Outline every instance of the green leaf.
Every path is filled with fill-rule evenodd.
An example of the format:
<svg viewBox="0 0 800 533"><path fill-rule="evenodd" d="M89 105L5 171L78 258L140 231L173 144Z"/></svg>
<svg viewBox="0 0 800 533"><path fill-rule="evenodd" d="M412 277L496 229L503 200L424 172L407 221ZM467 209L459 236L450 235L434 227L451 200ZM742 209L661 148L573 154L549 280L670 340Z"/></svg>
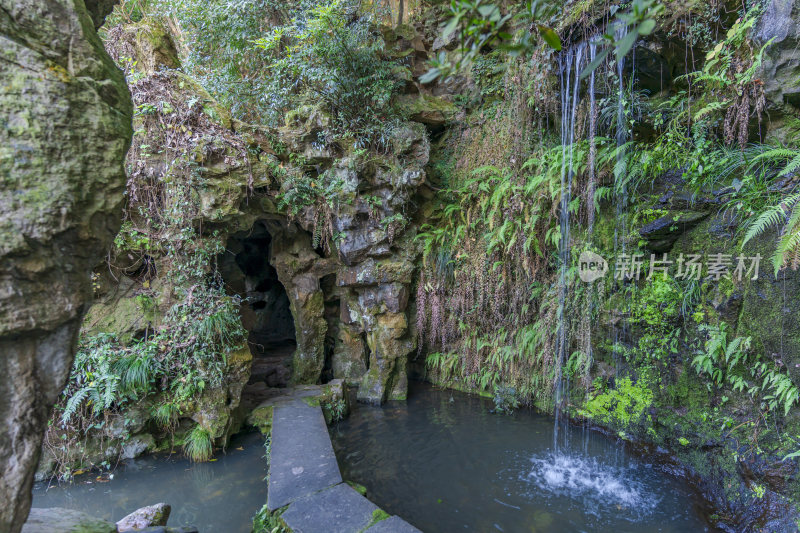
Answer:
<svg viewBox="0 0 800 533"><path fill-rule="evenodd" d="M624 36L621 40L616 42L616 54L617 60L621 60L633 47L638 36L638 32L631 32Z"/></svg>
<svg viewBox="0 0 800 533"><path fill-rule="evenodd" d="M539 31L542 37L549 46L555 50L560 51L562 47L561 41L558 35L553 29L543 25L537 25Z"/></svg>
<svg viewBox="0 0 800 533"><path fill-rule="evenodd" d="M639 25L637 31L639 35L648 35L652 32L655 27L656 23L654 19L646 19Z"/></svg>
<svg viewBox="0 0 800 533"><path fill-rule="evenodd" d="M457 29L461 17L458 15L449 20L449 21L442 31L442 39L447 40L452 33Z"/></svg>
<svg viewBox="0 0 800 533"><path fill-rule="evenodd" d="M431 68L424 74L419 78L422 84L426 84L431 82L437 79L441 74L441 69L437 68Z"/></svg>

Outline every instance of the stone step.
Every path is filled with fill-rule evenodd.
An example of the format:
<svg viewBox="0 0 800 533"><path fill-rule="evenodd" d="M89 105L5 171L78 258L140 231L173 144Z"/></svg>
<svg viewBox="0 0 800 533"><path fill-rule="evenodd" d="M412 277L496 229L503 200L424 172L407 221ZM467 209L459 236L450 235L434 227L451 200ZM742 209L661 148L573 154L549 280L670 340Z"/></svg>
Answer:
<svg viewBox="0 0 800 533"><path fill-rule="evenodd" d="M381 521L370 527L366 531L366 533L422 533L421 531L398 516L393 516Z"/></svg>
<svg viewBox="0 0 800 533"><path fill-rule="evenodd" d="M374 520L375 514L379 508L348 485L343 483L293 502L283 514L282 518L294 533L357 533L364 530Z"/></svg>
<svg viewBox="0 0 800 533"><path fill-rule="evenodd" d="M308 402L322 395L322 387L317 385L300 385L284 390L284 394L266 400L257 409L272 408L270 464L267 507L271 512L286 507L281 517L294 533L422 533L399 517L379 518L387 516L378 507L347 484L343 483L321 408ZM332 387L334 382L325 386Z"/></svg>
<svg viewBox="0 0 800 533"><path fill-rule="evenodd" d="M272 428L272 440L270 448L270 468L267 505L269 510L273 511L300 499L342 482L341 476L323 415L319 406L311 406L298 399L274 405Z"/></svg>

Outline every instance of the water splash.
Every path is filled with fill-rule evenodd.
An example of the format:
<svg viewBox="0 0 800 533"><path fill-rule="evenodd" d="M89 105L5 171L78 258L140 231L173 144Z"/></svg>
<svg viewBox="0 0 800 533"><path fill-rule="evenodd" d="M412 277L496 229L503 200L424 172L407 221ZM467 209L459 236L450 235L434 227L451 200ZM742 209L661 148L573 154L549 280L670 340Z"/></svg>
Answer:
<svg viewBox="0 0 800 533"><path fill-rule="evenodd" d="M637 480L633 468L608 465L582 455L573 455L554 452L541 456L536 456L531 459L531 471L524 476L524 480L537 488L540 492L553 497L567 498L578 501L591 514L600 515L602 511L612 509L618 514L631 521L637 521L653 513L662 499L646 490L644 484Z"/></svg>

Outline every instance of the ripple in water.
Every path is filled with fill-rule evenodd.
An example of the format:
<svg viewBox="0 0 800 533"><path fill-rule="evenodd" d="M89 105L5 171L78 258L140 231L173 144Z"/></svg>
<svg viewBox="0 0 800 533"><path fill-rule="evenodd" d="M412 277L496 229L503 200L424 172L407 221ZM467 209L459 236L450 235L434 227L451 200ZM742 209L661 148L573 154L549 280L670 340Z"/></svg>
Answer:
<svg viewBox="0 0 800 533"><path fill-rule="evenodd" d="M646 491L643 484L635 480L636 469L620 467L600 463L594 458L584 456L549 453L543 456L534 456L531 460L532 466L530 472L523 478L526 482L532 484L545 493L537 496L547 495L579 501L586 511L597 516L604 515L603 511L613 511L615 515L633 521L637 521L651 514L658 505L660 498Z"/></svg>

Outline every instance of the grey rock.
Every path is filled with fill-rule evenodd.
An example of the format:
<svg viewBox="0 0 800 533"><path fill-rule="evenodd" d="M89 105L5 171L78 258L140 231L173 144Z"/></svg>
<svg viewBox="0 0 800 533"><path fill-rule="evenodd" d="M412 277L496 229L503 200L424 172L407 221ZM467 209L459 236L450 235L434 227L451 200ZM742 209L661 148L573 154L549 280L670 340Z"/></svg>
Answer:
<svg viewBox="0 0 800 533"><path fill-rule="evenodd" d="M150 450L155 449L155 441L152 435L148 434L141 434L133 437L122 445L121 454L121 458L126 459L132 459L137 457Z"/></svg>
<svg viewBox="0 0 800 533"><path fill-rule="evenodd" d="M643 226L639 231L640 235L644 238L648 240L648 248L653 251L661 253L669 251L680 236L688 231L695 226L702 220L709 215L704 212L682 212L680 213L671 213Z"/></svg>
<svg viewBox="0 0 800 533"><path fill-rule="evenodd" d="M376 287L369 287L359 292L359 305L362 309L375 308L393 313L403 312L408 304L408 290L406 286L400 283L387 283L381 284Z"/></svg>
<svg viewBox="0 0 800 533"><path fill-rule="evenodd" d="M100 261L119 227L125 180L123 162L131 137L131 99L123 76L105 52L95 30L111 3L107 2L80 2L65 0L0 0L0 125L0 262L0 400L0 472L0 531L15 533L21 529L30 507L32 482L47 421L69 372L81 319L92 296L90 272Z"/></svg>
<svg viewBox="0 0 800 533"><path fill-rule="evenodd" d="M342 482L340 471L332 447L323 415L320 406L311 406L299 400L274 406L273 414L267 508L273 511L306 496Z"/></svg>
<svg viewBox="0 0 800 533"><path fill-rule="evenodd" d="M358 383L367 370L366 366L367 356L365 343L358 329L349 326L344 323L340 325L332 357L332 368L334 377L344 379L347 384L354 385Z"/></svg>
<svg viewBox="0 0 800 533"><path fill-rule="evenodd" d="M764 90L772 108L786 103L796 107L800 107L800 58L800 27L798 23L800 12L800 2L793 0L772 0L766 7L759 23L755 29L755 38L762 44L772 41L765 53L761 64L759 77L764 83Z"/></svg>
<svg viewBox="0 0 800 533"><path fill-rule="evenodd" d="M166 526L168 520L171 512L171 506L165 503L158 503L153 505L140 508L127 515L116 523L117 528L120 533L127 531L132 531L153 526Z"/></svg>
<svg viewBox="0 0 800 533"><path fill-rule="evenodd" d="M373 518L373 512L380 510L377 506L362 496L347 484L340 484L292 503L287 510L283 513L282 518L295 533L356 533L367 527Z"/></svg>
<svg viewBox="0 0 800 533"><path fill-rule="evenodd" d="M172 527L156 526L152 526L136 530L136 533L199 533L200 530L195 527L189 526Z"/></svg>

